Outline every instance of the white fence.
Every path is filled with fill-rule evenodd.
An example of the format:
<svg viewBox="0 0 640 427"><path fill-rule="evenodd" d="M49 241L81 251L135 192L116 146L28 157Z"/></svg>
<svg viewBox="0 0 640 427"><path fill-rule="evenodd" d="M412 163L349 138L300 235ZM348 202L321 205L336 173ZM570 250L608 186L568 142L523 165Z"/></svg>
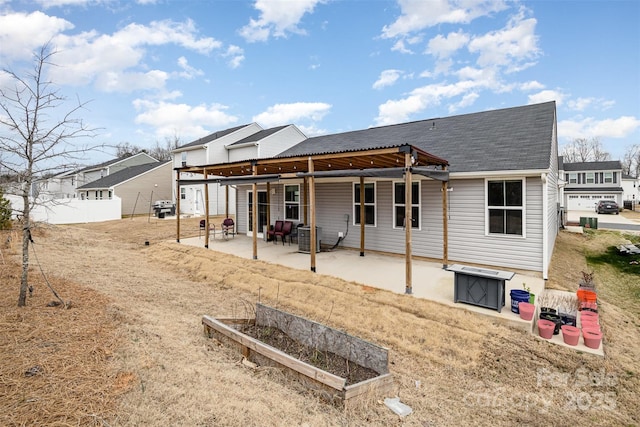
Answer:
<svg viewBox="0 0 640 427"><path fill-rule="evenodd" d="M110 200L95 200L65 199L49 200L35 206L31 209L31 217L34 221L45 222L52 224L66 224L96 222L121 219L121 199L115 196ZM21 214L23 205L22 198L16 196L6 195L11 202L15 214Z"/></svg>

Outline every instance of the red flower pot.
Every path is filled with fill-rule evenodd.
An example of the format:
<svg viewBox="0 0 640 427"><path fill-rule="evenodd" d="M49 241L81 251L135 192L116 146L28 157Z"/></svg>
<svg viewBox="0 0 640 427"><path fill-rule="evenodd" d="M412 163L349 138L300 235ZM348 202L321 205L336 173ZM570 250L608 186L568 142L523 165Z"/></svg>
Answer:
<svg viewBox="0 0 640 427"><path fill-rule="evenodd" d="M588 321L592 321L596 323L599 323L599 317L598 313L593 312L589 311L581 311L580 317L581 321L581 322Z"/></svg>
<svg viewBox="0 0 640 427"><path fill-rule="evenodd" d="M600 346L602 338L602 333L600 330L592 329L583 329L582 334L583 332L583 338L585 346L594 349L598 349Z"/></svg>
<svg viewBox="0 0 640 427"><path fill-rule="evenodd" d="M549 320L543 319L539 319L538 324L539 336L545 339L550 339L552 338L555 327L555 323Z"/></svg>
<svg viewBox="0 0 640 427"><path fill-rule="evenodd" d="M579 339L580 335L580 330L576 327L568 325L562 325L561 328L564 342L568 345L574 346L578 344Z"/></svg>
<svg viewBox="0 0 640 427"><path fill-rule="evenodd" d="M525 302L519 302L518 306L519 308L519 314L521 319L528 321L532 320L534 312L535 312L535 305Z"/></svg>
<svg viewBox="0 0 640 427"><path fill-rule="evenodd" d="M581 319L581 329L589 329L596 330L600 331L600 326L596 321L590 320L585 320Z"/></svg>

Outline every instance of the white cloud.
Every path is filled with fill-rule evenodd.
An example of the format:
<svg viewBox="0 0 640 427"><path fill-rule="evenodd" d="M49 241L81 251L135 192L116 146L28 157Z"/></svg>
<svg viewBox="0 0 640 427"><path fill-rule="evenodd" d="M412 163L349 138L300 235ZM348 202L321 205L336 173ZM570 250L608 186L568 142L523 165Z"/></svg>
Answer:
<svg viewBox="0 0 640 427"><path fill-rule="evenodd" d="M382 38L392 38L404 36L410 33L422 30L426 28L445 23L467 23L479 17L489 15L507 8L504 0L481 0L477 1L459 0L398 0L402 14L393 24L383 27Z"/></svg>
<svg viewBox="0 0 640 427"><path fill-rule="evenodd" d="M238 118L225 112L228 107L218 104L207 105L203 104L193 106L181 103L173 103L162 101L154 101L137 99L133 101L134 108L139 112L135 119L135 123L147 125L154 127L157 137L162 138L166 136L170 137L177 132L182 136L197 138L208 133L213 129L227 127L237 122Z"/></svg>
<svg viewBox="0 0 640 427"><path fill-rule="evenodd" d="M331 104L322 103L318 102L312 103L297 102L288 104L277 104L268 108L265 112L259 114L253 117L253 121L257 122L266 127L271 127L294 123L304 120L320 121L328 113L331 108Z"/></svg>
<svg viewBox="0 0 640 427"><path fill-rule="evenodd" d="M616 119L610 119L598 120L592 117L572 120L563 120L558 123L558 137L571 140L578 138L590 138L594 137L605 138L623 138L627 137L640 128L640 120L632 116L623 116Z"/></svg>
<svg viewBox="0 0 640 427"><path fill-rule="evenodd" d="M390 69L382 71L377 81L373 85L373 89L381 89L387 86L391 86L399 79L402 74L403 73L399 70Z"/></svg>
<svg viewBox="0 0 640 427"><path fill-rule="evenodd" d="M286 0L256 0L254 7L261 13L258 19L250 19L250 22L240 30L240 34L247 42L265 41L272 37L286 37L287 33L305 34L304 30L297 26L305 14L312 13L316 5L324 2L326 0L298 0L294 1Z"/></svg>
<svg viewBox="0 0 640 427"><path fill-rule="evenodd" d="M551 101L555 101L558 106L562 105L566 95L559 91L553 90L544 90L537 93L528 96L528 104L534 104L546 102Z"/></svg>
<svg viewBox="0 0 640 427"><path fill-rule="evenodd" d="M520 90L527 92L528 91L536 90L540 90L544 88L545 86L541 83L537 81L533 80L535 81L530 81L520 84Z"/></svg>
<svg viewBox="0 0 640 427"><path fill-rule="evenodd" d="M180 76L187 79L191 79L196 76L200 76L204 74L202 70L192 67L188 64L188 60L183 56L182 56L177 60L178 66L183 70L177 74Z"/></svg>
<svg viewBox="0 0 640 427"><path fill-rule="evenodd" d="M567 101L567 107L572 110L577 111L583 111L590 107L594 107L600 110L606 110L610 108L615 105L615 101L609 100L605 100L601 98L595 98L591 97L585 98L581 97L575 100L571 100Z"/></svg>
<svg viewBox="0 0 640 427"><path fill-rule="evenodd" d="M243 49L239 47L234 45L230 45L222 56L228 59L228 64L230 68L235 69L241 65L245 58Z"/></svg>
<svg viewBox="0 0 640 427"><path fill-rule="evenodd" d="M538 45L538 37L534 34L537 21L533 18L525 19L522 11L517 15L512 17L505 28L497 31L493 31L481 36L475 37L470 41L468 48L470 52L479 54L477 64L481 67L505 67L508 72L519 71L535 64L533 60L541 54Z"/></svg>
<svg viewBox="0 0 640 427"><path fill-rule="evenodd" d="M396 41L396 43L392 46L391 50L406 54L413 54L414 52L406 47L405 45L405 41L401 39L401 40Z"/></svg>
<svg viewBox="0 0 640 427"><path fill-rule="evenodd" d="M474 92L470 92L472 93L465 94L462 98L458 103L450 104L448 108L449 114L453 114L463 108L469 107L469 106L473 105L480 95Z"/></svg>
<svg viewBox="0 0 640 427"><path fill-rule="evenodd" d="M116 92L129 93L135 90L141 90L160 89L164 88L166 81L169 77L167 73L159 70L152 70L146 73L138 72L105 72L98 75L95 84L96 88L105 92Z"/></svg>
<svg viewBox="0 0 640 427"><path fill-rule="evenodd" d="M10 62L13 60L19 60L30 59L34 50L48 42L56 35L63 31L73 29L74 25L65 19L49 16L39 11L28 13L8 13L0 15L0 54L4 62Z"/></svg>
<svg viewBox="0 0 640 427"><path fill-rule="evenodd" d="M388 125L408 121L412 115L420 112L430 107L437 106L444 100L465 95L471 93L476 89L482 87L481 83L468 80L450 84L434 84L421 87L413 90L407 97L397 100L390 100L386 102L378 107L378 115L375 120L376 125ZM476 99L472 96L459 102L470 102Z"/></svg>
<svg viewBox="0 0 640 427"><path fill-rule="evenodd" d="M87 6L87 5L103 3L103 1L97 0L36 0L36 3L45 9L53 7L72 6Z"/></svg>
<svg viewBox="0 0 640 427"><path fill-rule="evenodd" d="M431 39L428 43L428 47L427 52L439 58L448 58L455 52L466 45L470 41L470 36L461 31L449 33L446 37L439 35Z"/></svg>

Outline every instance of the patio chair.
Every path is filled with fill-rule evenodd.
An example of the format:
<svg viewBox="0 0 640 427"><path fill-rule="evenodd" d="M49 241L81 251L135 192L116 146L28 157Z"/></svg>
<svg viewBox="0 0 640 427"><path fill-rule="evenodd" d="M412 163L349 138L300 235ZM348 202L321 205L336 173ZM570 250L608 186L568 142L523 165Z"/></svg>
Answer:
<svg viewBox="0 0 640 427"><path fill-rule="evenodd" d="M276 232L275 231L274 236L277 242L277 236L281 236L282 241L283 245L288 236L290 236L292 231L293 226L293 222L289 221L284 221L283 227L281 232ZM291 240L289 238L289 245L291 244Z"/></svg>
<svg viewBox="0 0 640 427"><path fill-rule="evenodd" d="M274 244L276 237L276 233L281 233L284 223L282 220L277 220L273 229L269 229L267 232L267 240L274 240Z"/></svg>
<svg viewBox="0 0 640 427"><path fill-rule="evenodd" d="M222 236L226 239L227 239L230 234L234 239L235 235L235 224L233 219L231 218L225 218L221 226L221 230Z"/></svg>
<svg viewBox="0 0 640 427"><path fill-rule="evenodd" d="M206 220L203 219L199 221L199 238L201 237L203 233L206 229ZM210 231L213 230L215 237L215 226L214 224L210 224Z"/></svg>

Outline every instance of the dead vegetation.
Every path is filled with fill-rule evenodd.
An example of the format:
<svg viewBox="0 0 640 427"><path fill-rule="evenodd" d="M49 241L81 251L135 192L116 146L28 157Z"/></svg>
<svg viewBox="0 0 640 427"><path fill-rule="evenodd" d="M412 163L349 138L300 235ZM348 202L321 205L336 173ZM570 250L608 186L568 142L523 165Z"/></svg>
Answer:
<svg viewBox="0 0 640 427"><path fill-rule="evenodd" d="M391 425L571 425L586 420L595 425L635 425L640 423L636 399L640 390L639 317L612 293L601 301L601 316L605 332L605 359L552 345L478 315L404 295L398 295L306 271L297 271L175 243L175 221L138 218L77 226L45 227L35 239L41 265L55 282L63 298L74 301L71 310L43 306L51 299L42 283L34 283L35 293L24 309L16 309L17 283L8 266L17 261L16 254L4 248L0 359L0 425L211 425L240 426L275 425L337 425L348 426ZM402 420L377 400L344 412L326 404L273 368L246 369L232 352L204 336L200 320L203 314L225 317L250 317L245 311L259 299L263 302L341 330L390 349L390 369L395 379L395 394L415 412ZM557 242L549 285L572 290L586 267L585 250L599 250L616 237L598 232L583 237L562 232ZM596 281L601 290L626 279L597 270ZM29 400L35 394L34 380L50 382L37 403ZM197 235L197 219L182 221L183 229ZM42 374L24 376L33 365L45 368ZM93 390L84 399L84 383Z"/></svg>

